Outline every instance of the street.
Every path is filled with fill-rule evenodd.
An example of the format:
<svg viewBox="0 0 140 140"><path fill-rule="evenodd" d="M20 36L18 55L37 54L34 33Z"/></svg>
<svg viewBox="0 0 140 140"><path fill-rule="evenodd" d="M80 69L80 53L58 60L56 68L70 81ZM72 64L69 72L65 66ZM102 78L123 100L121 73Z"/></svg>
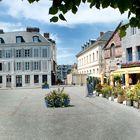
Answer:
<svg viewBox="0 0 140 140"><path fill-rule="evenodd" d="M42 89L38 88L34 89L26 89L0 90L0 140L140 140L140 135L139 131L140 127L140 110L110 101L104 98L100 97L96 97L90 98L86 97L86 90L84 86L74 86L70 87L65 87L65 92L69 94L71 98L71 106L66 108L46 108L44 100L44 95L55 88L47 89Z"/></svg>

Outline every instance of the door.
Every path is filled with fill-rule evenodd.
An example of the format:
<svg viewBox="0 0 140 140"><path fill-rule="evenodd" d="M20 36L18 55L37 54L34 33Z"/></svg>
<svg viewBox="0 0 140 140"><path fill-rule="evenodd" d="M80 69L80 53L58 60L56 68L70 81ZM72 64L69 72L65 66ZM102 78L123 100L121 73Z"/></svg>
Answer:
<svg viewBox="0 0 140 140"><path fill-rule="evenodd" d="M11 87L11 75L7 75L6 78L6 87Z"/></svg>
<svg viewBox="0 0 140 140"><path fill-rule="evenodd" d="M16 87L22 87L22 75L17 75L16 78Z"/></svg>

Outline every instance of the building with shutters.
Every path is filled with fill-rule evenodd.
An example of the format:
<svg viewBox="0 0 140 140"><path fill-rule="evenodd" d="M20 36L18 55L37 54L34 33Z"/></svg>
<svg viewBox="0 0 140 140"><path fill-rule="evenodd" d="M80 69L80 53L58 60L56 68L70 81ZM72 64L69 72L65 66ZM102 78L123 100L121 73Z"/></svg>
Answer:
<svg viewBox="0 0 140 140"><path fill-rule="evenodd" d="M12 87L10 88L19 87L38 87L42 86L43 83L46 82L50 85L51 85L55 84L56 78L56 46L55 41L49 38L49 33L44 33L44 36L40 34L39 29L40 28L36 28L28 27L26 31L6 32L2 31L4 30L0 30L0 86L1 88Z"/></svg>

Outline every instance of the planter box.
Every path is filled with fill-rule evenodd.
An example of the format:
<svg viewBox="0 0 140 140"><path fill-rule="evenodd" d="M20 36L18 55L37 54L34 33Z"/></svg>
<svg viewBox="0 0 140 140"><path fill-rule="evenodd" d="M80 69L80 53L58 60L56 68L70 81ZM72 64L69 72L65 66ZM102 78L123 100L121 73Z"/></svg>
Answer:
<svg viewBox="0 0 140 140"><path fill-rule="evenodd" d="M133 101L131 100L126 100L126 105L129 106L133 106Z"/></svg>
<svg viewBox="0 0 140 140"><path fill-rule="evenodd" d="M133 101L133 107L138 108L139 108L139 102L137 101Z"/></svg>
<svg viewBox="0 0 140 140"><path fill-rule="evenodd" d="M49 89L49 86L47 85L42 85L42 89Z"/></svg>
<svg viewBox="0 0 140 140"><path fill-rule="evenodd" d="M118 103L123 103L124 99L125 101L125 96L123 95L118 95L117 100Z"/></svg>

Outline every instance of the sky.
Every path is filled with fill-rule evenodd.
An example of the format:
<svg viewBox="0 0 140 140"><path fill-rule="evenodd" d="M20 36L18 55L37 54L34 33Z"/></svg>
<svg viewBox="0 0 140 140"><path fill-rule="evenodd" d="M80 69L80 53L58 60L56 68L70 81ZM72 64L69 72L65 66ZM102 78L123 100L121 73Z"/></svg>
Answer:
<svg viewBox="0 0 140 140"><path fill-rule="evenodd" d="M127 13L124 13L122 16L117 9L115 10L111 8L109 8L98 10L95 8L90 9L88 4L82 4L79 9L78 13L75 15L70 12L68 12L65 16L67 20L67 22L63 21L59 21L56 23L50 23L49 19L52 17L48 14L49 8L51 5L51 1L49 0L41 0L38 2L34 2L33 4L29 4L26 0L2 0L2 2L0 2L0 29L3 29L5 33L6 32L17 31L25 31L27 26L28 27L39 27L42 34L45 32L49 32L52 39L56 41L57 53L57 63L58 65L65 64L72 64L76 62L76 58L75 55L79 52L81 51L81 46L85 43L91 39L97 39L97 37L99 37L100 32L113 31L120 22L120 21L128 19L127 18Z"/></svg>

